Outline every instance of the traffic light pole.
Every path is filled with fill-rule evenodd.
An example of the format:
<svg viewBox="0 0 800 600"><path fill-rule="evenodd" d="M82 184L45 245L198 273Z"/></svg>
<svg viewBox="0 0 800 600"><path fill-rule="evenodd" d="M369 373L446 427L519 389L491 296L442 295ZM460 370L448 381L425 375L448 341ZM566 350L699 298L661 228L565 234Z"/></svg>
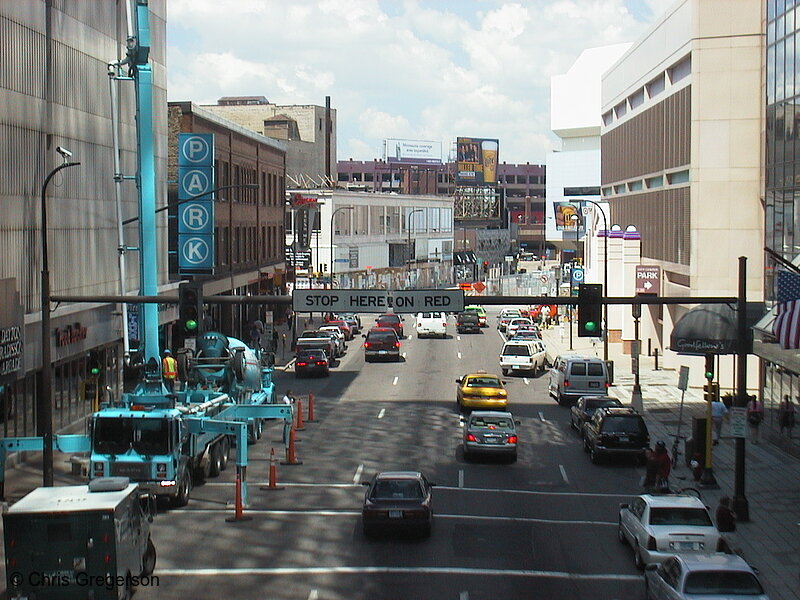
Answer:
<svg viewBox="0 0 800 600"><path fill-rule="evenodd" d="M746 306L746 272L747 258L742 255L739 259L739 280L737 304L737 387L734 405L743 410L747 405L747 356L749 348L746 347L747 333ZM734 484L733 507L739 521L749 521L749 504L745 494L745 439L737 436L735 444L735 475Z"/></svg>
<svg viewBox="0 0 800 600"><path fill-rule="evenodd" d="M712 420L712 404L714 397L714 354L705 354L706 363L705 370L705 374L707 381L707 389L705 395L706 407L705 448L705 455L704 468L700 480L700 484L704 487L717 489L719 487L713 473L712 429L713 425Z"/></svg>

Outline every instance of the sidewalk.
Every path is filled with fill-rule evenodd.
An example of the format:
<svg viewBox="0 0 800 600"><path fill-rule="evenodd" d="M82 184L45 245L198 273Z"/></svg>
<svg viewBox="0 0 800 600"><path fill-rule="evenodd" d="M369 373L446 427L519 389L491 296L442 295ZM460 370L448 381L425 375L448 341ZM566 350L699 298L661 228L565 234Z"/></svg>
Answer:
<svg viewBox="0 0 800 600"><path fill-rule="evenodd" d="M731 535L734 546L740 549L744 558L760 571L760 578L772 600L795 600L800 594L800 459L787 452L789 445L779 444L782 440L762 424L761 441L757 446L746 441L745 482L745 496L749 502L750 522L737 524L737 531ZM640 356L640 382L643 398L644 414L653 442L664 439L669 449L677 429L681 395L681 391L677 388L678 372L673 370L655 370L653 357ZM733 496L735 469L735 440L726 436L727 423L719 445L713 447L714 475L720 489L702 489L695 483L682 455L678 466L673 472L673 479L677 485L691 485L701 489L704 501L714 512L721 496ZM630 403L634 379L631 370L631 356L622 354L622 343L609 343L609 359L614 361L615 381L608 394L620 399L624 403ZM563 353L573 353L603 356L602 342L593 346L590 338L573 337L573 351L569 350L569 337L562 341L558 327L542 331L550 360ZM691 436L692 417L706 415L702 389L690 388L685 392L681 434Z"/></svg>

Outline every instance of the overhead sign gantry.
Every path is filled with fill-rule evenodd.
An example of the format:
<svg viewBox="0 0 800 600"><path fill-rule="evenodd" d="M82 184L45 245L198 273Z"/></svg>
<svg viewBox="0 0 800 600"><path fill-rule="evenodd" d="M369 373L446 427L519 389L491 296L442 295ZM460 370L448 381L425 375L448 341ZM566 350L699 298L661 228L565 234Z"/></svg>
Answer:
<svg viewBox="0 0 800 600"><path fill-rule="evenodd" d="M293 294L293 311L298 312L375 312L390 310L396 313L410 314L429 311L461 312L464 308L464 294L462 290L394 290L338 289L330 290L308 289L294 289Z"/></svg>

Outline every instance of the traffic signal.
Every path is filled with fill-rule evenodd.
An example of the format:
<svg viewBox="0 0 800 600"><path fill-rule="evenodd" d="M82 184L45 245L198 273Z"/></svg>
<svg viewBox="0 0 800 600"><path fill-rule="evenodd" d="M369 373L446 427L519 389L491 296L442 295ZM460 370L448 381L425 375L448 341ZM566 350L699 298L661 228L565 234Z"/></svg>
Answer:
<svg viewBox="0 0 800 600"><path fill-rule="evenodd" d="M580 284L578 294L578 337L599 337L603 336L602 325L603 291L602 284Z"/></svg>
<svg viewBox="0 0 800 600"><path fill-rule="evenodd" d="M185 335L198 335L202 320L203 302L202 286L195 282L180 284L179 291L179 321Z"/></svg>
<svg viewBox="0 0 800 600"><path fill-rule="evenodd" d="M713 402L719 398L719 383L709 381L703 386L704 394L704 400L707 402Z"/></svg>
<svg viewBox="0 0 800 600"><path fill-rule="evenodd" d="M98 352L92 351L89 355L87 366L88 374L93 376L97 376L101 374L102 370L102 361L101 357Z"/></svg>

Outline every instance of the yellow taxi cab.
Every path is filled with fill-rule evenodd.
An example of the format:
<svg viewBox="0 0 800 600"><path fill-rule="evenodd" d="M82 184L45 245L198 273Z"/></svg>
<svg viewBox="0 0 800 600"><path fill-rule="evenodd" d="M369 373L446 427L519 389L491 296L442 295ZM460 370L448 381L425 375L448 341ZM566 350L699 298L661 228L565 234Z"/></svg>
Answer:
<svg viewBox="0 0 800 600"><path fill-rule="evenodd" d="M484 371L471 374L467 374L456 380L457 386L456 403L460 412L466 409L504 409L507 405L507 392L504 386L504 382L496 375L488 374Z"/></svg>

